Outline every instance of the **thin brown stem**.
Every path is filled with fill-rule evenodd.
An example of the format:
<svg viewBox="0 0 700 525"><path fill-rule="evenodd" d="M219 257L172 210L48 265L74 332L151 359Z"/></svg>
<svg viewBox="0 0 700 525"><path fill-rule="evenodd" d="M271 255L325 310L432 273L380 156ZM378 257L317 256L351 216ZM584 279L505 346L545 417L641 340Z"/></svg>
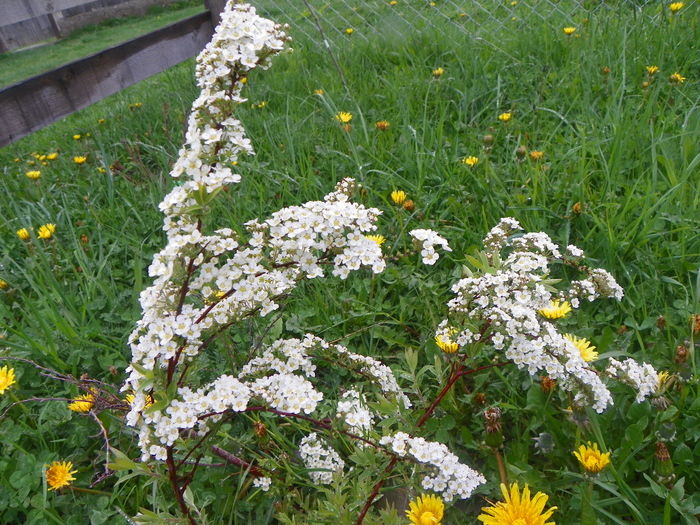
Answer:
<svg viewBox="0 0 700 525"><path fill-rule="evenodd" d="M172 446L166 448L167 455L166 456L166 461L171 487L182 513L189 521L190 525L198 525L191 513L184 499L183 492L178 483L178 477L177 468L174 461Z"/></svg>

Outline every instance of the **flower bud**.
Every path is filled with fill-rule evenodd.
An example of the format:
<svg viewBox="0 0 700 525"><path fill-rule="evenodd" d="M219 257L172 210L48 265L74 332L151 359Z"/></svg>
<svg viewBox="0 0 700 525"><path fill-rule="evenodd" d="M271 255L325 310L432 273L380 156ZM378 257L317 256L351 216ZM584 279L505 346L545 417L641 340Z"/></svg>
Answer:
<svg viewBox="0 0 700 525"><path fill-rule="evenodd" d="M675 478L674 468L668 448L664 442L656 442L655 463L655 472L659 483L667 485L673 482Z"/></svg>
<svg viewBox="0 0 700 525"><path fill-rule="evenodd" d="M495 406L484 411L485 425L485 443L492 448L498 448L502 445L504 440L502 432L501 421L501 410Z"/></svg>

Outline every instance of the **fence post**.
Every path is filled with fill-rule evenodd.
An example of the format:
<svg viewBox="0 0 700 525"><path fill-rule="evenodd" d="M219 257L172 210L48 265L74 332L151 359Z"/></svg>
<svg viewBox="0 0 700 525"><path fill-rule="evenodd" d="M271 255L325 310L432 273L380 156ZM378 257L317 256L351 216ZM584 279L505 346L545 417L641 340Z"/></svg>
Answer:
<svg viewBox="0 0 700 525"><path fill-rule="evenodd" d="M224 9L227 0L204 0L205 7L208 9L211 14L212 26L215 27L219 24L221 19L220 16Z"/></svg>

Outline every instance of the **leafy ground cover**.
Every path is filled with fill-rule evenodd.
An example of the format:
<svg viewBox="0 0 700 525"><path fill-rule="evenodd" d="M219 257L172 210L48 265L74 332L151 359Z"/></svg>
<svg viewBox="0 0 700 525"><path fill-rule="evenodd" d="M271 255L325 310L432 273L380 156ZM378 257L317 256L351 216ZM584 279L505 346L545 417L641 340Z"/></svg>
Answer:
<svg viewBox="0 0 700 525"><path fill-rule="evenodd" d="M0 87L4 87L78 59L103 50L177 21L204 11L203 3L196 0L186 0L174 3L167 7L153 6L144 16L113 19L77 30L58 42L38 47L0 54Z"/></svg>
<svg viewBox="0 0 700 525"><path fill-rule="evenodd" d="M515 216L528 231L547 231L559 244L584 247L591 265L608 269L625 289L625 299L583 308L564 325L596 346L601 359L628 355L674 374L665 408L637 402L629 391L616 391L616 406L603 415L572 413L566 396L507 366L490 375L474 375L444 400L426 431L472 461L490 480L482 494L498 499L499 459L484 442L483 409L497 405L503 412L505 470L510 478L549 494L557 523L591 523L580 482L587 480L571 451L588 439L613 452L611 465L595 479L593 509L600 523L697 523L700 449L695 340L700 330L699 218L700 99L697 9L650 21L630 11L611 17L572 10L559 26L530 16L516 20L495 46L478 42L447 22L435 31L359 35L395 17L401 3L374 10L371 27L358 18L335 51L346 86L325 50L298 36L292 54L279 57L270 71L251 75L245 93L249 100L239 113L258 154L238 164L244 179L213 212L231 228L285 206L323 197L341 177L352 176L363 184L362 203L382 209L383 250L395 262L381 276L305 283L267 335L315 333L329 340L354 332L352 345L393 365L410 396L430 400L447 376L449 360L434 343L434 329L445 314L450 289L485 234L502 216ZM120 384L129 359L126 339L140 315L137 297L148 281L144 270L164 241L157 205L173 183L166 175L182 141L185 116L196 94L191 63L185 63L0 151L2 169L0 322L2 354L31 359L63 372ZM105 457L95 420L67 410L66 401L79 394L74 386L48 380L32 368L15 362L17 381L0 399L3 412L16 399L47 397L59 400L17 405L4 414L1 433L6 452L0 460L0 506L6 523L117 523L141 507L168 510L167 490L156 475L112 476L99 483ZM247 478L215 466L193 485L213 522L266 523L298 512L320 522L353 523L357 515L344 507L343 492L327 493L327 506L316 509L307 487L288 489L298 498L295 506L252 491ZM454 251L429 270L407 252L409 229L432 227L448 238ZM72 491L49 492L41 472L54 460L71 460L78 470ZM121 429L119 409L98 414L116 449L137 458L136 438ZM478 496L447 511L445 523L472 523L485 502ZM230 335L231 347L246 347L260 328L254 325ZM260 443L237 441L234 426L219 429L241 451ZM396 207L389 196L393 190L405 190L413 205ZM51 239L38 239L40 225L56 224ZM659 442L668 449L672 466L659 453ZM216 371L220 356L212 355L208 366ZM353 117L344 124L336 118L342 111ZM402 521L386 512L383 523ZM17 236L26 227L29 241Z"/></svg>

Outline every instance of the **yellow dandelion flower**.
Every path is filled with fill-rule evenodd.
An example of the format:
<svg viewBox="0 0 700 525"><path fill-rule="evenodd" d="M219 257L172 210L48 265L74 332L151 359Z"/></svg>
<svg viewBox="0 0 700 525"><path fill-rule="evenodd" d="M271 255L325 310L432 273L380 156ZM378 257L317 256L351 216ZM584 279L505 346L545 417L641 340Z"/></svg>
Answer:
<svg viewBox="0 0 700 525"><path fill-rule="evenodd" d="M544 154L542 151L536 150L532 150L529 155L531 160L535 161L539 161L543 159Z"/></svg>
<svg viewBox="0 0 700 525"><path fill-rule="evenodd" d="M104 174L106 173L106 169L103 167L98 167L97 170L99 173Z"/></svg>
<svg viewBox="0 0 700 525"><path fill-rule="evenodd" d="M670 82L676 84L681 84L685 82L686 78L687 77L683 77L680 73L676 72L669 76L669 78Z"/></svg>
<svg viewBox="0 0 700 525"><path fill-rule="evenodd" d="M576 29L575 27L565 27L564 26L563 31L565 34L565 35L570 36L575 33Z"/></svg>
<svg viewBox="0 0 700 525"><path fill-rule="evenodd" d="M147 394L146 399L144 406L144 410L148 408L154 403L154 399L151 394ZM135 397L133 393L130 393L125 396L125 400L127 404L131 405L134 401Z"/></svg>
<svg viewBox="0 0 700 525"><path fill-rule="evenodd" d="M645 69L648 75L651 76L655 75L659 70L659 67L655 65L650 65L652 66L646 66Z"/></svg>
<svg viewBox="0 0 700 525"><path fill-rule="evenodd" d="M39 227L37 232L38 238L46 240L51 239L56 230L55 224L48 223Z"/></svg>
<svg viewBox="0 0 700 525"><path fill-rule="evenodd" d="M384 120L380 120L375 123L375 127L379 130L381 131L385 131L390 127L390 123L388 121Z"/></svg>
<svg viewBox="0 0 700 525"><path fill-rule="evenodd" d="M84 164L86 162L87 158L86 156L74 156L73 159L74 163L80 165Z"/></svg>
<svg viewBox="0 0 700 525"><path fill-rule="evenodd" d="M445 71L444 68L440 67L436 68L437 69L432 70L432 75L434 78L438 78L442 76L443 75Z"/></svg>
<svg viewBox="0 0 700 525"><path fill-rule="evenodd" d="M314 94L319 96L323 96L325 93L326 92L322 89L316 89L315 91L314 89Z"/></svg>
<svg viewBox="0 0 700 525"><path fill-rule="evenodd" d="M407 197L407 195L405 191L401 190L394 190L391 194L391 198L394 204L401 206L405 201Z"/></svg>
<svg viewBox="0 0 700 525"><path fill-rule="evenodd" d="M410 521L412 525L440 525L444 515L444 504L441 498L435 495L424 495L416 497L416 500L409 503L409 510L405 511L407 517Z"/></svg>
<svg viewBox="0 0 700 525"><path fill-rule="evenodd" d="M72 138L75 140L80 140L82 138L81 134L74 134Z"/></svg>
<svg viewBox="0 0 700 525"><path fill-rule="evenodd" d="M30 235L27 229L26 228L22 228L18 230L17 229L16 234L22 241L26 241L30 239Z"/></svg>
<svg viewBox="0 0 700 525"><path fill-rule="evenodd" d="M8 283L2 279L0 279L0 290L3 290L8 288L9 287L9 283Z"/></svg>
<svg viewBox="0 0 700 525"><path fill-rule="evenodd" d="M582 358L585 362L589 362L593 361L597 359L599 354L594 351L596 347L591 345L590 341L584 338L579 338L571 334L565 334L564 337L569 341L576 347L580 354Z"/></svg>
<svg viewBox="0 0 700 525"><path fill-rule="evenodd" d="M3 366L0 370L0 394L4 394L5 390L6 390L12 385L16 383L14 369L7 366Z"/></svg>
<svg viewBox="0 0 700 525"><path fill-rule="evenodd" d="M105 118L101 118L97 120L98 124L103 124L107 121L106 120Z"/></svg>
<svg viewBox="0 0 700 525"><path fill-rule="evenodd" d="M567 301L555 300L550 301L550 306L539 310L539 313L543 316L549 319L557 319L565 317L572 309L570 303Z"/></svg>
<svg viewBox="0 0 700 525"><path fill-rule="evenodd" d="M366 240L367 239L375 242L380 246L386 241L385 237L381 235L365 235Z"/></svg>
<svg viewBox="0 0 700 525"><path fill-rule="evenodd" d="M677 12L684 7L685 4L682 2L674 2L669 5L669 8L671 12L675 14Z"/></svg>
<svg viewBox="0 0 700 525"><path fill-rule="evenodd" d="M499 115L498 118L500 121L505 123L506 122L510 121L512 117L512 113L510 112L504 112Z"/></svg>
<svg viewBox="0 0 700 525"><path fill-rule="evenodd" d="M49 160L55 160L58 156L59 155L58 152L54 152L50 153L45 157Z"/></svg>
<svg viewBox="0 0 700 525"><path fill-rule="evenodd" d="M40 178L41 176L41 171L37 170L31 170L33 171L28 171L25 173L26 177L32 180L36 180Z"/></svg>
<svg viewBox="0 0 700 525"><path fill-rule="evenodd" d="M352 121L353 115L350 113L341 111L335 115L335 119L340 123L342 124L346 124Z"/></svg>
<svg viewBox="0 0 700 525"><path fill-rule="evenodd" d="M68 409L75 412L80 413L85 413L90 411L94 404L94 399L95 399L93 394L84 394L72 399L72 402L68 404Z"/></svg>
<svg viewBox="0 0 700 525"><path fill-rule="evenodd" d="M462 159L462 162L470 167L473 167L478 164L479 160L479 158L475 156L469 156Z"/></svg>
<svg viewBox="0 0 700 525"><path fill-rule="evenodd" d="M658 373L658 377L657 392L658 392L662 391L667 382L671 379L672 375L667 371L662 371Z"/></svg>
<svg viewBox="0 0 700 525"><path fill-rule="evenodd" d="M602 453L599 449L597 443L588 442L588 446L582 445L575 451L573 453L578 460L587 472L596 474L603 470L610 462L610 452Z"/></svg>
<svg viewBox="0 0 700 525"><path fill-rule="evenodd" d="M344 30L347 35L352 35L354 33L354 29L352 28L348 28Z"/></svg>
<svg viewBox="0 0 700 525"><path fill-rule="evenodd" d="M72 470L73 466L72 462L62 462L54 461L46 471L45 476L50 490L55 490L71 484L70 482L75 480L73 474L77 473L77 470Z"/></svg>
<svg viewBox="0 0 700 525"><path fill-rule="evenodd" d="M482 508L483 513L476 518L486 525L555 525L555 522L546 522L558 507L552 507L544 511L549 495L539 492L531 499L529 488L526 483L521 495L517 482L510 485L510 493L505 484L499 485L505 501L496 503L489 507Z"/></svg>
<svg viewBox="0 0 700 525"><path fill-rule="evenodd" d="M449 329L448 332L448 336L446 337L439 335L435 337L435 342L438 347L444 352L449 354L454 353L459 349L459 344L451 340L449 336L456 334L456 329Z"/></svg>
<svg viewBox="0 0 700 525"><path fill-rule="evenodd" d="M394 6L398 4L398 1L396 0L391 0L389 3L389 5Z"/></svg>

